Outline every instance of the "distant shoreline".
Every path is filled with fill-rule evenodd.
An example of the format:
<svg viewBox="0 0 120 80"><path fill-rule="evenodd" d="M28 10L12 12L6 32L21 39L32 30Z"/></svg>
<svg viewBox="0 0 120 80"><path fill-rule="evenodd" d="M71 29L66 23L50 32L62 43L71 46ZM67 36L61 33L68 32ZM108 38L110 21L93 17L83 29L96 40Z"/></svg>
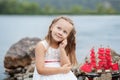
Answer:
<svg viewBox="0 0 120 80"><path fill-rule="evenodd" d="M97 16L100 15L120 15L120 13L118 14L0 14L1 15L21 15L25 16L23 15L28 16L26 15L30 16L29 15L33 16L31 15L35 16L33 15L38 16L36 15L40 16L38 15L43 16L45 15L46 16L49 15L47 16L58 15L74 15L72 16L77 15L86 15L84 16L89 15L94 15L92 16L97 15Z"/></svg>

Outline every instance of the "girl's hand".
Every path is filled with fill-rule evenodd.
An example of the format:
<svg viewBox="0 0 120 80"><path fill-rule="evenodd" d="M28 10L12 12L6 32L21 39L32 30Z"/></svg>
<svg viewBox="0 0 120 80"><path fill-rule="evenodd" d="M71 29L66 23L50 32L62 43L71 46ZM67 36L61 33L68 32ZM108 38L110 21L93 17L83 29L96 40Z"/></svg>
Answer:
<svg viewBox="0 0 120 80"><path fill-rule="evenodd" d="M65 48L67 44L67 39L66 39L62 41L59 45L60 48Z"/></svg>
<svg viewBox="0 0 120 80"><path fill-rule="evenodd" d="M62 67L62 72L64 73L68 73L71 69L71 68L70 64L64 64Z"/></svg>

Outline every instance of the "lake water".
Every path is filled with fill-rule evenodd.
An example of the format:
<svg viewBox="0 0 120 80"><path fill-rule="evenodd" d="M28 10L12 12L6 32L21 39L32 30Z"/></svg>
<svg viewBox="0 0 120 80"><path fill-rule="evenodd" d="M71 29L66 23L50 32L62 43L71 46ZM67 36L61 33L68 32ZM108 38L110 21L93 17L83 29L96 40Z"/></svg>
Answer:
<svg viewBox="0 0 120 80"><path fill-rule="evenodd" d="M105 15L101 16L93 16L89 15L85 16L78 16L80 15L70 16L68 15L74 22L77 33L76 37L77 41L77 46L76 53L79 63L83 62L85 57L88 56L92 47L95 47L96 52L98 47L99 48L101 44L104 48L105 47L109 46L118 53L120 53L120 16L111 15L109 16ZM25 37L38 37L42 39L44 39L44 36L47 34L48 28L51 22L56 16L37 16L15 15L9 16L5 15L1 15L0 18L0 60L0 80L4 79L5 75L4 74L4 65L3 63L5 54L12 44L16 43L19 40Z"/></svg>

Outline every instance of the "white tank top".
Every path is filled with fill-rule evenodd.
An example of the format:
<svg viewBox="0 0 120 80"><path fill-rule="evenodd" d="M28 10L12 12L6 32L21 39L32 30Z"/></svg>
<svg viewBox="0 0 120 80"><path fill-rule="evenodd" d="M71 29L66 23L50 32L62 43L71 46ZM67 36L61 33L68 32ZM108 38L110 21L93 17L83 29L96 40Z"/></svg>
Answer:
<svg viewBox="0 0 120 80"><path fill-rule="evenodd" d="M41 42L47 51L46 50L45 57L45 62L59 62L60 60L60 52L59 48L56 49L49 46L48 42L45 40L41 41Z"/></svg>

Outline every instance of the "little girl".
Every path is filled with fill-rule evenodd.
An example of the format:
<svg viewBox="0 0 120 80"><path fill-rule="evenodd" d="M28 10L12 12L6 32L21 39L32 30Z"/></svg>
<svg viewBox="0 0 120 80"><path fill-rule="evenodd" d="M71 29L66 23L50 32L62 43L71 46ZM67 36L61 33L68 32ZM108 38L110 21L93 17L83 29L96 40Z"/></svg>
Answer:
<svg viewBox="0 0 120 80"><path fill-rule="evenodd" d="M33 80L77 80L77 79L73 73L71 72L71 68L77 64L77 62L75 52L75 45L76 47L75 38L75 34L76 34L73 22L72 21L72 20L64 16L60 16L60 17L55 18L52 22L49 28L48 34L47 35L44 40L40 41L36 46L35 51L35 60L36 60L35 64L35 68L33 76Z"/></svg>

